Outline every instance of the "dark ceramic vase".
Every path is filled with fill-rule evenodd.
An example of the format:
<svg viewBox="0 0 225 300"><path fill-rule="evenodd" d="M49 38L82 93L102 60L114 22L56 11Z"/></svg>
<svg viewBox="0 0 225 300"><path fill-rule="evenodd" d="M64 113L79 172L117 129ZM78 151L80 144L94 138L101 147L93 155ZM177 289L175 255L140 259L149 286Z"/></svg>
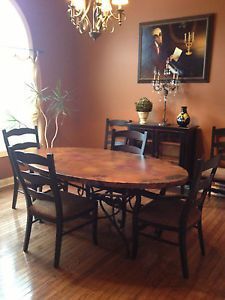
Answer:
<svg viewBox="0 0 225 300"><path fill-rule="evenodd" d="M181 112L178 114L177 119L177 124L181 127L186 127L190 122L190 117L188 113L187 112L187 108L186 106L182 106L181 108Z"/></svg>

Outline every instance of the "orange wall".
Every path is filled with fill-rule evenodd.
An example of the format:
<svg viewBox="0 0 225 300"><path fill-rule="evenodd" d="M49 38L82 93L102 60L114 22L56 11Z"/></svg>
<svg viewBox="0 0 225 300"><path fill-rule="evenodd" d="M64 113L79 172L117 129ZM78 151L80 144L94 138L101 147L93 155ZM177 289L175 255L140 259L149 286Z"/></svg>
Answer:
<svg viewBox="0 0 225 300"><path fill-rule="evenodd" d="M2 157L4 158L0 158L0 167L1 165L0 172L0 179L7 178L12 176L11 168L9 162L8 157Z"/></svg>
<svg viewBox="0 0 225 300"><path fill-rule="evenodd" d="M153 110L151 114L151 120L156 121L161 120L162 116L163 103L159 101L159 95L153 92L150 84L137 84L137 77L138 53L138 24L141 22L212 13L216 14L210 77L210 83L183 84L180 93L175 97L169 97L168 104L168 116L170 122L175 122L177 114L178 114L182 105L187 105L190 116L193 124L201 126L204 143L205 153L207 157L210 143L212 125L225 127L224 111L225 95L222 82L225 82L225 76L222 71L225 66L225 41L224 37L225 33L225 1L196 0L182 1L174 0L170 1L158 0L154 6L153 1L131 1L127 10L127 21L121 29L116 30L113 36L103 37L96 42L96 46L94 50L97 58L93 69L95 72L95 81L91 83L95 89L94 95L96 105L92 115L98 115L98 120L96 117L96 132L101 133L103 129L104 120L107 115L112 118L119 117L129 119L137 120L134 103L139 97L144 96L149 97L153 102ZM96 145L100 144L100 134L98 139Z"/></svg>
<svg viewBox="0 0 225 300"><path fill-rule="evenodd" d="M105 33L95 42L90 39L88 35L80 35L68 20L66 14L66 0L60 0L49 1L43 0L34 1L26 0L16 0L23 12L29 25L32 37L33 47L44 51L40 56L40 68L43 87L48 86L53 87L58 79L62 80L63 87L71 92L71 113L60 130L56 145L75 146L85 146L102 147L105 121L105 117L137 120L134 103L141 95L152 99L154 107L150 117L152 121L161 121L163 105L159 100L159 95L153 92L150 84L137 84L138 51L138 24L142 22L212 13L216 14L210 77L210 83L183 84L180 93L175 97L170 97L168 103L168 115L169 121L174 123L182 105L187 105L190 116L193 124L201 126L205 152L207 157L210 141L211 129L212 125L219 127L225 127L224 110L224 91L222 86L225 79L223 72L225 65L225 12L225 0L195 0L183 1L173 0L169 1L161 0L155 2L147 0L131 0L126 10L127 20L120 29L117 25L113 34Z"/></svg>

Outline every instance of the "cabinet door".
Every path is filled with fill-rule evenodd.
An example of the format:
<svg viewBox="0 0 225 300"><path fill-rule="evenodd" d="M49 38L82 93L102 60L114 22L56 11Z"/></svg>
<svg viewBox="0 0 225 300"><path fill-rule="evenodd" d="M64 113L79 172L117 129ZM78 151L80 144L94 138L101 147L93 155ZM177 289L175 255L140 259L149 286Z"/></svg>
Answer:
<svg viewBox="0 0 225 300"><path fill-rule="evenodd" d="M185 167L184 162L184 150L185 152L184 146L185 136L184 132L177 130L156 129L155 132L155 156L162 159L166 159L170 161Z"/></svg>

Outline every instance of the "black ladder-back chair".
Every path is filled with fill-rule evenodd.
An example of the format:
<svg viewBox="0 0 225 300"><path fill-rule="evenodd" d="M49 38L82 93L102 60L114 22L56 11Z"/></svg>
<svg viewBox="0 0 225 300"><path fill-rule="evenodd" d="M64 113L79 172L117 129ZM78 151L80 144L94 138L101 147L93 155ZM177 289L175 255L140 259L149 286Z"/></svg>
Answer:
<svg viewBox="0 0 225 300"><path fill-rule="evenodd" d="M104 145L104 149L110 149L111 145L111 141L112 131L113 129L120 130L128 129L130 123L131 125L132 121L133 120L127 120L111 119L107 118L106 120L105 131Z"/></svg>
<svg viewBox="0 0 225 300"><path fill-rule="evenodd" d="M14 183L14 190L13 195L12 208L15 209L18 195L18 192L22 192L19 188L19 181L14 168L13 159L10 154L9 149L10 145L11 147L12 145L14 150L24 150L30 148L35 148L39 149L40 148L40 144L38 134L38 129L36 125L34 128L17 128L7 131L5 129L3 130L2 131L5 144L10 161L13 173ZM33 137L33 141L14 143L12 141L13 138L18 137L26 137L30 136Z"/></svg>
<svg viewBox="0 0 225 300"><path fill-rule="evenodd" d="M60 183L56 174L53 154L48 154L46 158L36 154L10 150L14 160L14 165L18 176L24 191L27 209L27 222L23 250L27 252L33 223L39 220L45 220L52 223L55 223L56 227L55 253L54 256L54 268L59 266L62 238L64 235L89 224L93 224L93 232L92 230L94 244L97 244L97 205L95 201L89 197L82 197L69 192L60 190ZM64 224L68 222L77 220L82 218L85 220L81 223L77 224L71 228L64 228ZM47 191L38 191L36 187L42 185L49 188ZM37 168L33 168L35 164Z"/></svg>
<svg viewBox="0 0 225 300"><path fill-rule="evenodd" d="M117 131L114 129L112 129L111 150L118 151L127 152L140 155L144 155L145 148L147 139L147 130L143 133L137 131L129 130ZM130 201L135 196L131 194L125 189L113 189L106 192L106 200L110 194L111 199L117 196L117 205L119 205L122 213L120 223L120 227L124 227L126 219L126 212L131 210L127 210L127 204L129 201L131 207ZM115 201L113 199L111 203L105 201L114 208Z"/></svg>
<svg viewBox="0 0 225 300"><path fill-rule="evenodd" d="M111 150L127 152L142 155L144 154L147 138L147 132L142 133L137 131L127 130L120 131L116 131L116 129L112 129L111 138ZM120 226L124 228L125 222L127 208L126 207L127 202L131 200L134 196L129 194L126 189L100 189L95 189L95 197L99 196L99 200L105 198L105 202L112 207L113 211L115 208L114 206L115 204L117 209L119 206L122 212L122 216L120 222ZM117 198L117 201L112 199ZM101 193L98 195L99 191ZM119 144L118 142L119 139Z"/></svg>
<svg viewBox="0 0 225 300"><path fill-rule="evenodd" d="M137 254L139 241L139 235L141 235L152 238L159 241L174 245L179 247L183 277L188 279L189 273L188 268L186 242L186 235L189 230L194 227L198 230L199 241L202 255L206 254L205 253L202 229L202 211L205 199L219 163L220 156L217 156L205 162L201 160L197 161L195 166L193 179L192 179L190 191L188 196L180 195L176 195L166 196L158 195L158 199L154 200L148 204L142 207L140 205L141 197L137 198L133 212L133 234L132 257L135 258ZM176 242L163 238L163 231L168 231L177 233L178 241ZM148 227L153 228L153 234L149 234L144 229ZM202 174L207 170L209 170L208 175L203 177ZM148 197L148 192L143 192L143 196Z"/></svg>
<svg viewBox="0 0 225 300"><path fill-rule="evenodd" d="M147 138L147 130L143 133L142 133L138 131L129 130L117 131L114 128L112 131L111 150L127 152L142 155L144 154ZM120 143L116 143L119 139Z"/></svg>
<svg viewBox="0 0 225 300"><path fill-rule="evenodd" d="M216 184L210 188L210 192L220 193L225 195L225 128L216 128L215 126L213 127L212 128L211 149L210 156L212 157L216 155L221 154L221 159L219 165L219 166L213 180L213 184L211 185Z"/></svg>
<svg viewBox="0 0 225 300"><path fill-rule="evenodd" d="M155 147L154 151L155 155L156 158L165 159L171 162L179 165L185 168L184 163L184 153L183 149L185 141L185 136L183 132L178 130L176 131L172 131L168 132L168 130L161 128L163 129L157 129L155 132ZM177 154L176 152L176 155L169 154L171 155L165 155L165 153L163 153L163 146L173 148L178 147L179 149ZM161 189L159 194L164 194L166 193L166 189ZM184 187L181 187L181 190L183 194L184 192ZM171 137L173 141L172 143L171 141Z"/></svg>

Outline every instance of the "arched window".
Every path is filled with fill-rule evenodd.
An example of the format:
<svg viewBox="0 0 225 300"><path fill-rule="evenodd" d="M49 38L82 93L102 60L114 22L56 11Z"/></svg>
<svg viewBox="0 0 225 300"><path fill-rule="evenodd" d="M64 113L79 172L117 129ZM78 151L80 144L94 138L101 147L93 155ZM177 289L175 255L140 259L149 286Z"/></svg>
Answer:
<svg viewBox="0 0 225 300"><path fill-rule="evenodd" d="M23 20L19 12L12 1L6 0L1 0L0 3L0 80L1 84L0 95L0 129L26 126L30 127L34 127L33 116L35 109L35 103L31 101L30 94L30 90L27 84L34 84L34 73L35 61L37 57L35 52L30 47L29 37ZM0 152L5 150L2 134L0 136Z"/></svg>

